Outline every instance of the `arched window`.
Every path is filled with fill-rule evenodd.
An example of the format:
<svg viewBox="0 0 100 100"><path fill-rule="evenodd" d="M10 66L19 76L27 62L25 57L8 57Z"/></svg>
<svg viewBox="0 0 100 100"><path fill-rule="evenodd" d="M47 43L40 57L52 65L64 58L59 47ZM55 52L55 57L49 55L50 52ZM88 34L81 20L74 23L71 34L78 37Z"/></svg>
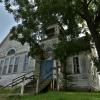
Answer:
<svg viewBox="0 0 100 100"><path fill-rule="evenodd" d="M7 55L11 55L15 54L15 49L12 49L8 51Z"/></svg>

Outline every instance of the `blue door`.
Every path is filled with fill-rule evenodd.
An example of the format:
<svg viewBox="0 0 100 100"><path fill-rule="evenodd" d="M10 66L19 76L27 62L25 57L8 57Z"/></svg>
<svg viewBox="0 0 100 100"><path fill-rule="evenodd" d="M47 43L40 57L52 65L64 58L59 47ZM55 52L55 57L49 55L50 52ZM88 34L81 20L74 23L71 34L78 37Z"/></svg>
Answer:
<svg viewBox="0 0 100 100"><path fill-rule="evenodd" d="M52 77L53 71L53 60L43 60L40 66L41 70L40 78L43 79L43 80L48 78L49 79L53 78Z"/></svg>

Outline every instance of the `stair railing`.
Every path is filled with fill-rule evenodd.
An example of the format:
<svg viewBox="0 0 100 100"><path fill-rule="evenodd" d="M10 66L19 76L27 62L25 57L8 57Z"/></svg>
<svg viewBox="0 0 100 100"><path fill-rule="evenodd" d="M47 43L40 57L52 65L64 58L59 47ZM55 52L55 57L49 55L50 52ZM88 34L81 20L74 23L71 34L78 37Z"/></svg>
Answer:
<svg viewBox="0 0 100 100"><path fill-rule="evenodd" d="M26 81L24 80L33 79L34 78L34 74L33 73L35 72L31 71L27 73L12 80L12 87L16 86L16 85L21 83L22 82L24 81L22 80Z"/></svg>
<svg viewBox="0 0 100 100"><path fill-rule="evenodd" d="M45 79L41 79L40 77L37 79L36 92L37 95L42 89L44 89L47 85L44 87L40 88L40 85L44 83L46 82L44 81L51 80L53 80L53 69L55 68L51 68L48 72L50 72L45 74L46 75ZM51 79L49 79L49 78L50 78Z"/></svg>
<svg viewBox="0 0 100 100"><path fill-rule="evenodd" d="M26 80L35 78L34 77L34 71L30 71L30 72L24 74L12 80L12 82L3 87L0 88L13 87L23 82L23 79L25 81Z"/></svg>

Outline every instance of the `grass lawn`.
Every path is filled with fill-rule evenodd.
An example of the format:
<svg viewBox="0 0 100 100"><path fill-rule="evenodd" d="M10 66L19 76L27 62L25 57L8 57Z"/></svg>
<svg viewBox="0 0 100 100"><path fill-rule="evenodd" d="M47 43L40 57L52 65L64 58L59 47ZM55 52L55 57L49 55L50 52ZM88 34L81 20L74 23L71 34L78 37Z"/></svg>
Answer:
<svg viewBox="0 0 100 100"><path fill-rule="evenodd" d="M10 95L9 100L100 100L100 93L95 93L89 92L91 93L87 92L48 92L46 93L42 93L38 95L23 96L11 96Z"/></svg>
<svg viewBox="0 0 100 100"><path fill-rule="evenodd" d="M0 95L5 94L7 95L12 94L20 93L20 88L18 87L14 88L6 88L2 89L1 87L0 91Z"/></svg>

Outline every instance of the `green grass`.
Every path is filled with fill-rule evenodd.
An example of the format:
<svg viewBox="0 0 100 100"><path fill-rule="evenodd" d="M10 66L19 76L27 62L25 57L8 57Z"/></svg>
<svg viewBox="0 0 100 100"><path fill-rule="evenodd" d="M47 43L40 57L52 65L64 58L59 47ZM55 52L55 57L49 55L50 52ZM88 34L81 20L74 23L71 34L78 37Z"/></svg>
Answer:
<svg viewBox="0 0 100 100"><path fill-rule="evenodd" d="M12 94L20 93L20 88L18 87L14 88L8 88L0 89L0 95L5 94L9 94L7 95Z"/></svg>
<svg viewBox="0 0 100 100"><path fill-rule="evenodd" d="M37 95L22 96L11 96L10 95L9 100L100 100L100 93L96 93L82 92L46 92L48 93L44 93Z"/></svg>

